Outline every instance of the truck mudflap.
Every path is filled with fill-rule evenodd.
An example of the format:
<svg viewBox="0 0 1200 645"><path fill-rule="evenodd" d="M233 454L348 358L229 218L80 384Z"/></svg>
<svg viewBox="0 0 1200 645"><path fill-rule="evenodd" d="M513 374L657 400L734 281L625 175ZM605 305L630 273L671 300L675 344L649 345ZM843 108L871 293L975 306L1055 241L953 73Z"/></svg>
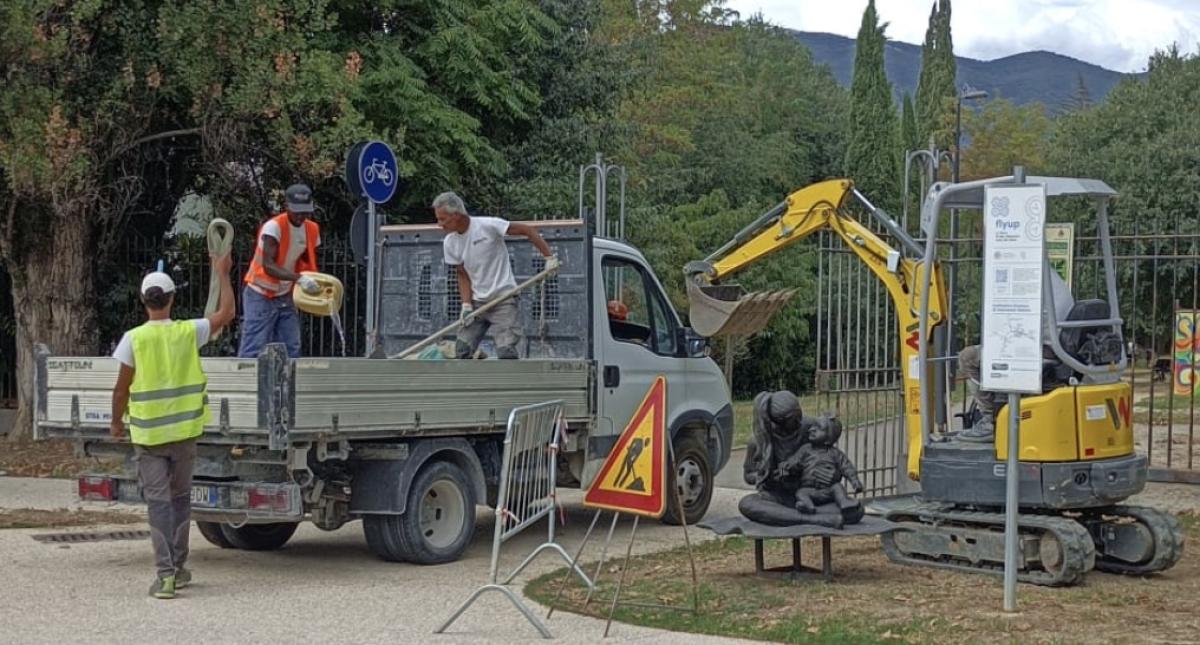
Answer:
<svg viewBox="0 0 1200 645"><path fill-rule="evenodd" d="M196 479L191 486L192 518L203 521L224 521L236 524L245 523L300 521L304 519L303 494L300 486L294 483L216 481ZM109 475L83 475L78 480L78 494L82 501L114 501L145 504L137 480Z"/></svg>

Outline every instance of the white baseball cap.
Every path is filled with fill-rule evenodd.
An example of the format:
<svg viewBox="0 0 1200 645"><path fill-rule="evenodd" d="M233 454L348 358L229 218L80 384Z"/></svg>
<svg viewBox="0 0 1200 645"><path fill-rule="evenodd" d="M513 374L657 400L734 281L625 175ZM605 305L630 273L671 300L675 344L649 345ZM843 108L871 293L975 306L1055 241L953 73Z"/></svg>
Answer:
<svg viewBox="0 0 1200 645"><path fill-rule="evenodd" d="M144 295L152 288L156 287L160 289L165 293L173 293L175 289L175 284L170 276L162 272L152 272L143 279L140 292Z"/></svg>

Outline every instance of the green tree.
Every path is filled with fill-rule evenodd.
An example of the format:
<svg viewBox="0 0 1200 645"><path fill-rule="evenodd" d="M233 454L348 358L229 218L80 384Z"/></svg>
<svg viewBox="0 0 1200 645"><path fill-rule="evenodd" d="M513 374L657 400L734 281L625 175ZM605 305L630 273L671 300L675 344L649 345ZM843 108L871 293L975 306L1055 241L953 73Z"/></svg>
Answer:
<svg viewBox="0 0 1200 645"><path fill-rule="evenodd" d="M103 340L96 328L96 292L113 251L133 226L150 231L164 231L182 195L193 190L210 197L218 214L234 220L243 233L276 208L279 189L300 178L314 185L330 219L349 214L339 174L349 144L373 136L396 146L411 189L399 199L399 208L426 203L435 190L503 175L508 165L492 139L522 127L540 107L539 91L522 74L535 65L556 25L534 5L517 0L417 4L388 0L365 5L327 0L202 0L168 3L33 0L0 7L0 161L0 257L10 275L16 320L21 409L16 426L20 435L28 429L32 344L42 341L63 354L94 354Z"/></svg>
<svg viewBox="0 0 1200 645"><path fill-rule="evenodd" d="M849 134L844 165L845 171L867 195L888 207L898 203L898 140L897 116L892 100L892 87L887 78L884 64L885 32L886 26L879 23L874 0L870 0L864 12L856 44L856 53L851 92Z"/></svg>
<svg viewBox="0 0 1200 645"><path fill-rule="evenodd" d="M677 310L687 311L681 267L687 262L705 257L758 215L804 185L841 173L847 97L828 70L813 63L810 52L787 33L758 19L736 20L717 2L662 3L657 19L648 21L644 3L613 2L600 34L627 52L632 80L618 110L618 119L629 136L612 140L605 153L626 165L629 175L628 234L655 268ZM740 396L768 387L807 388L812 376L812 335L809 321L815 303L798 299L750 347L735 367L735 386ZM812 254L796 248L737 276L736 281L751 289L812 286L815 274Z"/></svg>
<svg viewBox="0 0 1200 645"><path fill-rule="evenodd" d="M905 92L902 99L902 104L900 124L900 140L902 152L907 152L924 148L920 142L919 131L914 107L911 95Z"/></svg>
<svg viewBox="0 0 1200 645"><path fill-rule="evenodd" d="M1044 174L1049 170L1047 157L1054 125L1040 102L1017 106L1004 98L997 98L984 103L980 109L963 111L963 131L970 144L964 152L960 174L964 181L1011 174L1014 165L1023 165L1029 174Z"/></svg>
<svg viewBox="0 0 1200 645"><path fill-rule="evenodd" d="M1077 82L1071 96L1063 107L1066 112L1076 112L1087 109L1093 105L1091 93L1081 72L1077 76Z"/></svg>
<svg viewBox="0 0 1200 645"><path fill-rule="evenodd" d="M1055 174L1103 179L1121 194L1110 210L1117 254L1143 258L1189 254L1175 236L1200 234L1200 221L1194 216L1200 209L1200 186L1196 169L1200 167L1200 114L1193 107L1200 90L1200 59L1171 48L1151 56L1146 76L1123 79L1099 105L1060 116L1047 156ZM1196 285L1191 265L1165 259L1152 261L1117 261L1121 283L1138 287L1122 294L1122 314L1126 321L1125 334L1143 344L1156 340L1155 352L1169 352L1174 304L1190 309L1197 300ZM1094 235L1094 218L1083 211L1059 211L1077 222L1077 236ZM1088 281L1091 272L1077 273L1082 282L1076 289L1095 288ZM1158 293L1155 307L1153 294Z"/></svg>
<svg viewBox="0 0 1200 645"><path fill-rule="evenodd" d="M542 100L536 115L519 130L501 140L502 153L509 163L509 172L502 181L494 181L478 186L478 205L517 220L575 213L576 206L577 168L599 151L613 152L628 135L628 125L616 119L616 110L633 78L632 68L626 62L631 53L628 48L608 41L605 30L611 20L606 13L604 3L597 0L542 0L540 7L558 26L540 57L541 62L529 68L529 77L536 85Z"/></svg>
<svg viewBox="0 0 1200 645"><path fill-rule="evenodd" d="M927 147L931 139L940 150L949 150L953 144L953 132L945 127L947 113L954 111L954 101L957 95L956 81L957 65L954 53L951 29L951 0L937 0L932 7L924 43L922 47L922 61L917 90L917 105L918 137L922 147Z"/></svg>

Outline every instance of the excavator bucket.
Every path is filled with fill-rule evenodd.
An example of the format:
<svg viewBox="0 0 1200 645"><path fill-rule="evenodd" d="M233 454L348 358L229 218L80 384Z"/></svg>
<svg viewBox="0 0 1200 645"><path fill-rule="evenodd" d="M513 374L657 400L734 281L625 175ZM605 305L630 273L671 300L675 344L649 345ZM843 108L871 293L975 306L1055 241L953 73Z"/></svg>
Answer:
<svg viewBox="0 0 1200 645"><path fill-rule="evenodd" d="M692 328L703 337L728 336L749 336L763 329L780 309L784 307L796 293L796 289L747 293L742 287L735 285L700 285L688 279L689 315Z"/></svg>

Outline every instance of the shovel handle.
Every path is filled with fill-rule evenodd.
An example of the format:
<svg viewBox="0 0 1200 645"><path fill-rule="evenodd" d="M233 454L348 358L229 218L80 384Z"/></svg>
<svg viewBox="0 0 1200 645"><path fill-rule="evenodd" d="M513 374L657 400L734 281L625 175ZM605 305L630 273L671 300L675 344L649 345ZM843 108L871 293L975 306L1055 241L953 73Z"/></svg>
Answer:
<svg viewBox="0 0 1200 645"><path fill-rule="evenodd" d="M501 296L489 302L472 312L470 317L474 318L490 310L532 286L543 281L559 270L556 269L546 269L523 282ZM429 346L451 332L457 331L466 324L466 320L459 319L409 347L394 355L389 356L390 359L403 359Z"/></svg>

